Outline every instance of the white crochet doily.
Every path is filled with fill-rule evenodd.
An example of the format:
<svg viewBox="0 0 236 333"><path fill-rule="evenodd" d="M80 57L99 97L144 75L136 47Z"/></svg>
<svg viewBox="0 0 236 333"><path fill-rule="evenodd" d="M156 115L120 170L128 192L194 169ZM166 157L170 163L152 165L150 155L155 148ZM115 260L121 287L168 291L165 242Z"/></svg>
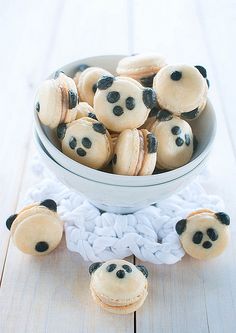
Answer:
<svg viewBox="0 0 236 333"><path fill-rule="evenodd" d="M67 246L69 250L77 252L86 260L93 261L103 261L115 258L123 258L133 254L141 260L150 262L156 264L173 264L179 261L184 255L184 251L181 246L179 239L175 231L175 225L180 219L184 218L192 211L201 208L208 208L217 211L222 211L224 208L224 202L217 196L207 194L200 184L200 177L183 190L158 204L146 208L138 211L132 214L122 215L111 213L101 212L86 200L83 196L61 184L41 163L37 158L33 166L33 170L40 178L39 183L29 190L23 204L40 201L51 198L56 201L58 205L58 212L61 218L64 222Z"/></svg>

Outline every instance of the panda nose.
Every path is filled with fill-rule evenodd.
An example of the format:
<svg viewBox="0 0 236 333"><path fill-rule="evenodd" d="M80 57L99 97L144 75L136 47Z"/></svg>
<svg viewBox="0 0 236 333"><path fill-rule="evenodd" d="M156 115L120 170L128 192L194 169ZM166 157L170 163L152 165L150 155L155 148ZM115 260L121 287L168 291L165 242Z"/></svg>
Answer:
<svg viewBox="0 0 236 333"><path fill-rule="evenodd" d="M44 241L42 241L38 242L35 246L35 250L38 252L43 252L47 251L49 247L48 243Z"/></svg>
<svg viewBox="0 0 236 333"><path fill-rule="evenodd" d="M117 277L121 279L125 277L125 271L123 270L118 270L116 274Z"/></svg>

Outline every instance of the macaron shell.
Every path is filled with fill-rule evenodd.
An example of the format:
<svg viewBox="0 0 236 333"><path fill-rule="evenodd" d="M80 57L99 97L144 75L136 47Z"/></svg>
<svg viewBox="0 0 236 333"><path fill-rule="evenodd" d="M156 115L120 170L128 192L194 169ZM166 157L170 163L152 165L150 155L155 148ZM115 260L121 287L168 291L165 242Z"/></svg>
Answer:
<svg viewBox="0 0 236 333"><path fill-rule="evenodd" d="M102 68L96 67L90 67L83 71L79 77L77 86L79 97L81 102L86 102L90 105L93 106L94 102L94 94L93 87L101 77L106 75L111 77L111 73L110 73L106 70Z"/></svg>
<svg viewBox="0 0 236 333"><path fill-rule="evenodd" d="M130 130L132 129L127 129L121 133L117 139L114 151L114 156L116 156L116 159L113 158L113 171L115 174L126 175L130 176L135 175L135 171L138 163L139 157L140 142L139 137L139 131L136 129Z"/></svg>
<svg viewBox="0 0 236 333"><path fill-rule="evenodd" d="M62 141L62 150L64 154L76 161L82 164L95 169L99 169L106 166L109 162L112 156L113 151L112 142L108 131L104 134L96 132L93 127L93 124L98 123L97 121L90 118L85 117L74 121L68 125L65 135L64 139ZM86 148L83 144L84 137L88 141L89 139L91 146ZM76 141L76 146L72 149L70 145L70 141L74 138ZM77 152L78 148L83 150L86 154L84 156L80 156Z"/></svg>
<svg viewBox="0 0 236 333"><path fill-rule="evenodd" d="M105 310L115 314L128 314L137 311L143 304L147 296L147 289L145 289L143 295L138 300L133 303L126 305L121 306L117 305L115 306L109 305L103 302L96 294L92 288L91 289L90 287L92 296L96 304L100 306Z"/></svg>
<svg viewBox="0 0 236 333"><path fill-rule="evenodd" d="M62 97L61 90L56 80L45 80L41 85L38 90L36 98L35 104L39 103L40 108L38 114L40 121L45 125L53 129L57 127L60 122L61 117L62 113Z"/></svg>
<svg viewBox="0 0 236 333"><path fill-rule="evenodd" d="M177 117L173 117L170 121L161 121L157 120L151 128L151 132L156 136L158 144L157 167L161 169L165 169L169 170L177 168L189 162L192 156L193 152L193 136L191 128L189 124L185 121ZM181 129L181 133L177 135L172 134L172 128L177 126ZM179 137L183 142L182 146L177 146L176 141ZM186 144L185 138L185 134L189 135L190 141L189 145Z"/></svg>
<svg viewBox="0 0 236 333"><path fill-rule="evenodd" d="M43 255L47 254L56 248L60 242L62 237L63 231L63 227L61 222L56 215L47 214L43 213L37 213L33 215L29 216L22 221L16 228L12 238L14 243L18 249L25 253L33 255ZM45 252L40 252L36 251L35 247L38 242L46 242L49 247Z"/></svg>
<svg viewBox="0 0 236 333"><path fill-rule="evenodd" d="M77 105L76 110L76 119L79 119L84 117L88 117L89 115L89 113L94 113L94 110L92 106L91 106L86 102L81 102Z"/></svg>
<svg viewBox="0 0 236 333"><path fill-rule="evenodd" d="M209 259L215 257L219 255L223 252L227 245L229 240L229 227L219 222L213 214L208 212L203 212L191 216L187 218L186 230L180 235L180 239L184 249L189 255L197 259ZM209 237L207 235L207 229L213 229L217 231L218 237L216 241L211 241L212 246L206 250L202 245L204 241L209 241ZM204 232L203 238L200 245L193 242L193 238L194 234L199 231Z"/></svg>
<svg viewBox="0 0 236 333"><path fill-rule="evenodd" d="M170 111L178 115L184 112L188 112L195 109L201 105L204 99L206 99L208 90L206 80L202 76L198 70L194 66L182 65L167 65L160 70L155 77L153 83L153 87L157 94L158 103L162 108ZM172 80L170 76L174 71L178 71L182 73L182 77L178 81Z"/></svg>
<svg viewBox="0 0 236 333"><path fill-rule="evenodd" d="M165 60L163 56L158 54L153 54L149 53L151 54L140 54L124 58L119 61L118 65L116 70L119 75L126 76L124 75L130 76L136 79L138 79L142 77L147 75L148 76L157 73L160 69L161 68L166 65Z"/></svg>
<svg viewBox="0 0 236 333"><path fill-rule="evenodd" d="M117 77L109 88L105 90L101 90L97 89L94 99L94 110L98 120L102 122L110 130L116 132L121 132L126 129L133 129L139 127L144 123L148 116L149 110L146 106L143 101L143 87L136 81L130 78L122 77ZM120 98L117 102L113 103L109 103L107 99L108 94L112 92L117 92L120 94ZM126 99L130 97L134 98L135 106L131 111L126 108ZM123 108L123 113L119 117L113 113L113 109L117 106Z"/></svg>
<svg viewBox="0 0 236 333"><path fill-rule="evenodd" d="M69 77L63 73L62 74L61 72L56 80L57 82L58 80L62 95L62 115L60 121L60 123L68 123L76 119L76 107L70 109L69 100L69 91L72 91L77 97L77 91L76 86L74 80Z"/></svg>

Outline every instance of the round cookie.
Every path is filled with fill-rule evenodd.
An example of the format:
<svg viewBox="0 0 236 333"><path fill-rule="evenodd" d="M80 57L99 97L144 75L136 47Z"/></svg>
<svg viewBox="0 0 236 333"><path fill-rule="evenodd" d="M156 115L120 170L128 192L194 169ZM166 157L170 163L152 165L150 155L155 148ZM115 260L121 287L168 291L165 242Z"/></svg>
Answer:
<svg viewBox="0 0 236 333"><path fill-rule="evenodd" d="M131 78L106 76L98 81L97 86L97 90L94 99L94 111L98 120L102 122L110 130L116 132L121 132L126 129L131 129L139 127L144 123L148 116L148 114L151 108L156 105L156 93L150 88L143 88L141 84Z"/></svg>
<svg viewBox="0 0 236 333"><path fill-rule="evenodd" d="M99 169L105 167L110 161L112 157L113 149L112 141L108 132L103 124L89 117L85 117L74 121L69 124L62 124L58 126L57 133L59 139L62 140L62 150L64 154L76 161L82 164L95 169Z"/></svg>
<svg viewBox="0 0 236 333"><path fill-rule="evenodd" d="M88 103L84 102L81 102L77 105L76 110L76 118L75 120L85 117L89 117L95 119L96 119L93 108Z"/></svg>
<svg viewBox="0 0 236 333"><path fill-rule="evenodd" d="M124 260L113 259L115 260L110 260L102 264L100 262L92 264L89 268L89 270L91 277L90 289L95 302L107 311L118 314L127 314L135 311L142 306L147 296L147 282L148 272L146 268L140 265L136 266Z"/></svg>
<svg viewBox="0 0 236 333"><path fill-rule="evenodd" d="M96 91L97 87L97 82L102 76L107 75L111 75L108 71L102 68L96 67L89 67L83 71L80 75L78 79L77 88L80 100L84 102L86 102L90 105L93 106L94 102L94 95Z"/></svg>
<svg viewBox="0 0 236 333"><path fill-rule="evenodd" d="M213 211L206 209L202 209L192 213L185 219L178 221L175 228L180 238L180 240L185 251L191 256L197 259L209 259L217 256L221 254L227 246L229 238L229 232L228 227L230 223L230 218L226 213L222 212L214 213Z"/></svg>
<svg viewBox="0 0 236 333"><path fill-rule="evenodd" d="M171 170L179 167L184 165L189 162L191 158L193 153L194 145L193 134L190 125L184 120L180 118L173 115L167 111L161 110L158 115L156 120L153 124L150 131L156 136L158 143L157 168L162 169Z"/></svg>
<svg viewBox="0 0 236 333"><path fill-rule="evenodd" d="M113 172L116 174L133 176L137 176L151 175L155 169L157 154L157 141L156 137L145 129L137 130L139 129L127 129L120 134L117 140L114 151L114 155L112 160L113 168Z"/></svg>
<svg viewBox="0 0 236 333"><path fill-rule="evenodd" d="M53 200L47 199L39 204L37 203L30 205L21 210L20 212L9 217L6 222L7 228L11 231L11 235L13 242L18 249L26 254L35 255L42 255L47 254L54 250L59 244L61 240L63 232L63 224L56 212L57 210L57 205Z"/></svg>
<svg viewBox="0 0 236 333"><path fill-rule="evenodd" d="M153 79L156 74L160 69L166 65L164 57L158 54L152 53L146 54L139 54L123 58L119 62L116 71L120 76L125 76L130 77L140 82L143 86L148 87L152 87L153 83Z"/></svg>
<svg viewBox="0 0 236 333"><path fill-rule="evenodd" d="M35 103L35 109L38 114L40 121L45 125L53 129L57 127L61 123L67 123L73 121L76 117L76 112L75 108L78 102L77 90L74 81L62 72L56 72L54 78L54 79L44 81L40 86L37 93Z"/></svg>
<svg viewBox="0 0 236 333"><path fill-rule="evenodd" d="M207 99L208 87L206 79L206 74L199 70L200 66L195 67L187 65L167 65L160 70L155 77L153 83L153 88L156 92L159 105L162 109L167 110L180 117L189 120L197 118L204 108Z"/></svg>

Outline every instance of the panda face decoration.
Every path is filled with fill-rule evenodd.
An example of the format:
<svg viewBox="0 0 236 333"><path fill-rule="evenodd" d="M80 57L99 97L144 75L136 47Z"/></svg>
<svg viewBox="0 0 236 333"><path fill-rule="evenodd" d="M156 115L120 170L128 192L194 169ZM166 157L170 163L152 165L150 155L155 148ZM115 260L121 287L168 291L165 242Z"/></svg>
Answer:
<svg viewBox="0 0 236 333"><path fill-rule="evenodd" d="M152 108L156 105L156 95L152 88L143 88L141 84L131 78L123 77L117 77L105 76L100 79L97 84L97 89L94 100L94 110L97 117L107 128L115 132L120 132L126 129L130 129L137 128L143 124L147 118L150 110Z"/></svg>
<svg viewBox="0 0 236 333"><path fill-rule="evenodd" d="M228 227L230 223L230 219L228 215L223 212L215 213L209 210L199 210L189 215L187 219L180 220L176 225L176 231L179 236L184 249L189 255L197 259L207 259L218 256L222 253L226 246L229 238Z"/></svg>

